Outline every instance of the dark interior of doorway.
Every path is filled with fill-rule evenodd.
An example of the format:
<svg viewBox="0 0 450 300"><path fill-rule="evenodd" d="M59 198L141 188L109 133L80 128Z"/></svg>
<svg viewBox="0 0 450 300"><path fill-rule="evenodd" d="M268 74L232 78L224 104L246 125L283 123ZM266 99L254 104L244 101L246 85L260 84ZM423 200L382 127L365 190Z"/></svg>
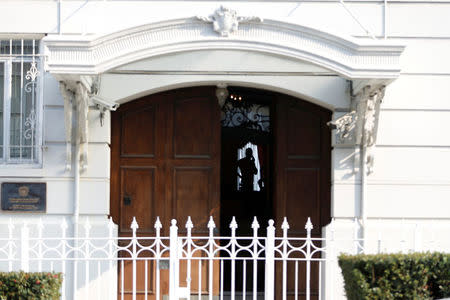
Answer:
<svg viewBox="0 0 450 300"><path fill-rule="evenodd" d="M274 100L271 94L258 90L234 87L228 87L229 95L221 111L222 134L221 139L221 217L220 236L231 236L230 222L234 216L238 225L236 236L253 236L252 222L255 216L260 226L258 236L264 236L269 219L274 218L273 207L273 141L272 116L274 112ZM245 279L247 293L253 291L253 260L244 261L240 259L235 264L235 291L242 291L243 281ZM230 279L224 281L224 290L228 292L231 288L231 264L228 260L224 262L224 277ZM257 291L260 292L264 290L264 268L263 261L259 261L257 268L258 272ZM238 240L242 244L250 243L250 241ZM244 263L246 264L246 274L244 275ZM256 167L255 171L246 169Z"/></svg>

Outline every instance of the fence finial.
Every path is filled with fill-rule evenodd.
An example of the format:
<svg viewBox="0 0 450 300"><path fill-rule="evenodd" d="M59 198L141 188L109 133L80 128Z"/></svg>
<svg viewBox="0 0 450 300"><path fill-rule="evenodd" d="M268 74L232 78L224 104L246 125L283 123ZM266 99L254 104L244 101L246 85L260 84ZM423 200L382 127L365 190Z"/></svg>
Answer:
<svg viewBox="0 0 450 300"><path fill-rule="evenodd" d="M185 226L185 227L189 232L194 226L190 216L188 216Z"/></svg>
<svg viewBox="0 0 450 300"><path fill-rule="evenodd" d="M134 216L130 227L134 232L139 228L139 226Z"/></svg>
<svg viewBox="0 0 450 300"><path fill-rule="evenodd" d="M335 219L334 216L331 220L330 225L330 230L334 232L335 230Z"/></svg>
<svg viewBox="0 0 450 300"><path fill-rule="evenodd" d="M177 223L176 219L172 219L171 222L171 227L178 227L176 226L177 224Z"/></svg>
<svg viewBox="0 0 450 300"><path fill-rule="evenodd" d="M258 230L260 227L259 222L258 224L257 218L255 215L252 223L251 226L251 227L253 230L253 236L256 237L258 236Z"/></svg>
<svg viewBox="0 0 450 300"><path fill-rule="evenodd" d="M112 217L109 217L108 223L107 226L108 230L108 234L109 242L113 242L112 241L114 234L114 223L112 219ZM110 245L109 245L110 247L112 246Z"/></svg>
<svg viewBox="0 0 450 300"><path fill-rule="evenodd" d="M42 217L39 217L38 224L37 222L37 227L40 231L41 230L44 228L43 220L42 222Z"/></svg>
<svg viewBox="0 0 450 300"><path fill-rule="evenodd" d="M305 229L309 232L313 229L313 225L310 219L310 218L309 216L305 225Z"/></svg>
<svg viewBox="0 0 450 300"><path fill-rule="evenodd" d="M160 235L160 231L162 227L162 224L161 224L159 216L157 216L156 219L154 226L154 227L156 231L156 237L158 237L159 239Z"/></svg>
<svg viewBox="0 0 450 300"><path fill-rule="evenodd" d="M114 228L114 223L111 216L110 218L109 216L108 224L108 226L107 224L109 230L113 230Z"/></svg>
<svg viewBox="0 0 450 300"><path fill-rule="evenodd" d="M335 232L335 218L332 218L330 225L331 239L332 240L334 240Z"/></svg>
<svg viewBox="0 0 450 300"><path fill-rule="evenodd" d="M8 228L10 232L14 229L14 225L12 221L12 219L10 216L8 224Z"/></svg>
<svg viewBox="0 0 450 300"><path fill-rule="evenodd" d="M67 230L68 226L67 222L65 217L63 217L61 223L60 228L61 226L62 231L65 232Z"/></svg>
<svg viewBox="0 0 450 300"><path fill-rule="evenodd" d="M191 233L193 226L194 228L193 223L190 216L188 216L188 218L186 222L185 227L187 231L187 236L190 237L191 237Z"/></svg>
<svg viewBox="0 0 450 300"><path fill-rule="evenodd" d="M281 227L281 228L283 231L283 237L286 238L287 236L287 232L290 227L287 221L287 219L285 216Z"/></svg>
<svg viewBox="0 0 450 300"><path fill-rule="evenodd" d="M89 236L89 231L90 233L91 226L90 222L89 217L86 217L86 222L84 223L85 235L86 237Z"/></svg>
<svg viewBox="0 0 450 300"><path fill-rule="evenodd" d="M258 224L257 218L255 215L252 223L251 226L251 228L254 230L258 230L260 227L259 222Z"/></svg>
<svg viewBox="0 0 450 300"><path fill-rule="evenodd" d="M213 236L213 232L216 227L215 223L212 216L210 216L207 226L209 230L209 235L212 236Z"/></svg>
<svg viewBox="0 0 450 300"><path fill-rule="evenodd" d="M158 232L162 227L162 222L161 224L159 216L157 216L154 226L154 227Z"/></svg>
<svg viewBox="0 0 450 300"><path fill-rule="evenodd" d="M232 220L229 226L230 230L231 228L233 232L235 230L238 228L238 225L236 221L235 216L233 216Z"/></svg>

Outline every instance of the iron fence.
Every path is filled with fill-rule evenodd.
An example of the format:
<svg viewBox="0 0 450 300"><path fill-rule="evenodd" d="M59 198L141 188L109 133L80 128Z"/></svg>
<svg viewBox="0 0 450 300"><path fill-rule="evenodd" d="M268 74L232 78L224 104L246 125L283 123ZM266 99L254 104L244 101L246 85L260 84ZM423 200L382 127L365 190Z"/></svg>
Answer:
<svg viewBox="0 0 450 300"><path fill-rule="evenodd" d="M396 248L382 237L384 223L379 223L377 235L366 230L366 238L360 238L361 228L357 218L348 224L353 236L347 239L337 238L334 219L324 230L321 238L311 237L312 226L310 219L305 225L306 237L289 236L289 223L285 218L279 229L281 234L277 236L273 220L262 229L255 217L251 226L253 232L251 236L236 236L238 225L234 219L230 222L231 236L215 236L216 225L211 217L207 225L209 234L200 237L193 233L194 226L189 217L184 226L186 234L180 235L176 220L171 221L169 236L161 236L162 224L158 218L154 224L155 234L151 236L139 236L139 224L133 218L129 237L118 237L117 227L111 220L105 225L92 227L87 217L78 236L73 238L69 224L64 217L59 224L43 224L42 218L36 223L25 222L15 225L11 219L0 240L0 270L5 271L21 270L26 271L55 271L65 273L61 291L62 299L193 299L205 300L242 299L337 299L342 293L341 279L336 257L340 253L382 252L439 250L433 236L425 232L430 225L402 223L399 231L401 237L395 240ZM373 239L368 240L369 233Z"/></svg>

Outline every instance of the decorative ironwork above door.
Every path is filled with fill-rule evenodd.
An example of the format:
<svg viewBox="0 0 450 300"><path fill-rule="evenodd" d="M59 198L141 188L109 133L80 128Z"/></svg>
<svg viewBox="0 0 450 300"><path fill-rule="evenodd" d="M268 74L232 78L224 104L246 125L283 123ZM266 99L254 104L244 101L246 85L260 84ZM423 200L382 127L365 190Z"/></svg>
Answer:
<svg viewBox="0 0 450 300"><path fill-rule="evenodd" d="M227 98L221 109L221 123L222 127L238 128L242 128L266 132L270 132L270 108L268 104L253 103L253 101L249 101L243 96L234 94L230 94Z"/></svg>

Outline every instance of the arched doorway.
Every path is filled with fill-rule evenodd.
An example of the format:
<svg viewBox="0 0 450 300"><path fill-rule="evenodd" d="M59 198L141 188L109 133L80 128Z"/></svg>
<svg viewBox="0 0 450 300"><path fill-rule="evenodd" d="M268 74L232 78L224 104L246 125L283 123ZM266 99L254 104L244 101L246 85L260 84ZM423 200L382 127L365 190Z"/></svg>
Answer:
<svg viewBox="0 0 450 300"><path fill-rule="evenodd" d="M304 226L309 216L317 226L313 231L313 235L320 236L321 227L328 223L330 218L330 133L326 124L331 118L331 112L320 107L286 95L261 90L235 87L229 89L231 95L237 96L251 105L262 105L266 107L268 121L267 128L261 131L244 126L225 126L223 121L224 107L219 106L215 93L216 87L196 87L169 91L147 96L121 106L112 116L111 169L111 214L115 223L119 224L119 235L125 236L130 235L129 222L134 215L140 225L139 234L152 236L154 220L159 216L163 225L163 234L168 235L169 221L174 217L181 225L191 215L195 234L207 234L207 224L210 214L214 217L220 233L227 234L225 228L232 215L239 215L244 229L241 233L245 234L254 215L259 216L263 233L268 218L274 218L279 229L284 217L288 218L291 233L302 237L306 233ZM258 178L251 178L255 189L244 188L238 180L243 174L236 149L246 152L248 141L257 147L253 149L252 158L258 157ZM264 206L257 205L257 201L264 201ZM184 226L178 226L182 235ZM232 167L225 170L224 165Z"/></svg>

